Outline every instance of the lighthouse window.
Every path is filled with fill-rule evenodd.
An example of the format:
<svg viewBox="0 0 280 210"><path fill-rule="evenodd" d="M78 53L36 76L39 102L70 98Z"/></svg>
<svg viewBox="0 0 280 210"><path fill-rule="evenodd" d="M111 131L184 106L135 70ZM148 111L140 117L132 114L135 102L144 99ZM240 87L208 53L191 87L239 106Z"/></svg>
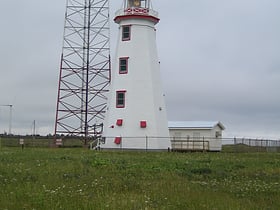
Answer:
<svg viewBox="0 0 280 210"><path fill-rule="evenodd" d="M130 36L131 32L130 34L131 26L129 25L124 25L126 26L122 26L122 41L126 41L130 40Z"/></svg>
<svg viewBox="0 0 280 210"><path fill-rule="evenodd" d="M119 61L119 73L122 74L126 74L128 71L128 57L123 57L125 58L120 58Z"/></svg>
<svg viewBox="0 0 280 210"><path fill-rule="evenodd" d="M125 92L127 91L117 91L116 94L116 107L119 108L124 108L125 106Z"/></svg>

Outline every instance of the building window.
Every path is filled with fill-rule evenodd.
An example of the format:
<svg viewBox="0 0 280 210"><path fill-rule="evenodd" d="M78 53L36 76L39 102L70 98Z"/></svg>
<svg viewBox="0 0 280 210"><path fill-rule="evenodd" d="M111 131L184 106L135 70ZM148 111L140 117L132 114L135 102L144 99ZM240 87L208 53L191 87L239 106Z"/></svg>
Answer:
<svg viewBox="0 0 280 210"><path fill-rule="evenodd" d="M128 72L128 57L122 57L124 58L120 58L119 61L119 74L127 74Z"/></svg>
<svg viewBox="0 0 280 210"><path fill-rule="evenodd" d="M119 108L124 108L125 106L125 95L126 91L124 90L120 91L117 91L116 94L116 107Z"/></svg>
<svg viewBox="0 0 280 210"><path fill-rule="evenodd" d="M181 140L181 132L175 132L174 135L174 140Z"/></svg>
<svg viewBox="0 0 280 210"><path fill-rule="evenodd" d="M196 140L200 140L200 133L198 132L194 132L193 135L193 139Z"/></svg>
<svg viewBox="0 0 280 210"><path fill-rule="evenodd" d="M131 26L129 25L124 25L126 26L122 26L122 41L129 41L130 40L131 32Z"/></svg>

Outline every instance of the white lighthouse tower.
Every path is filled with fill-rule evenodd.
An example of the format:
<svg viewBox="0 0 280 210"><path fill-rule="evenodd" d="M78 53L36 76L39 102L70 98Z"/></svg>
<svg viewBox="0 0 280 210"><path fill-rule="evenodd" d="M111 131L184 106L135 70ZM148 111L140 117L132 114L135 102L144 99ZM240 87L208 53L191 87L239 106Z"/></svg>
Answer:
<svg viewBox="0 0 280 210"><path fill-rule="evenodd" d="M104 149L135 149L140 150L144 149L153 150L166 150L171 147L169 136L165 104L161 86L160 69L156 45L156 32L155 25L159 22L158 13L150 8L150 0L124 0L124 7L117 12L114 20L119 26L119 32L116 56L113 63L109 103L104 128L105 143L100 147Z"/></svg>

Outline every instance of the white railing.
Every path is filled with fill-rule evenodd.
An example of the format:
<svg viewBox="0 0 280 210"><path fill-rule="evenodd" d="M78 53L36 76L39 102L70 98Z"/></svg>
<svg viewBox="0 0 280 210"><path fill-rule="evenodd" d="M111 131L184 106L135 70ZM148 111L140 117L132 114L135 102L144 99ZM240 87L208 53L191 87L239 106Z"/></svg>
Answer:
<svg viewBox="0 0 280 210"><path fill-rule="evenodd" d="M132 8L122 9L118 10L115 14L115 16L133 15L150 15L148 16L158 17L158 12L155 11L151 9L145 8L140 8L136 7L138 8L130 7Z"/></svg>

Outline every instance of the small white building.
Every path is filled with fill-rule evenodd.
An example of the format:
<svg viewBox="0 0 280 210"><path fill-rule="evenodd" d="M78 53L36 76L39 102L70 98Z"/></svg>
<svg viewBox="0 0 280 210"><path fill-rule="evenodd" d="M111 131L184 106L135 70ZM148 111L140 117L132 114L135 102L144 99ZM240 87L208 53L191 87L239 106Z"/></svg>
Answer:
<svg viewBox="0 0 280 210"><path fill-rule="evenodd" d="M172 150L177 151L198 151L202 150L207 151L221 151L222 145L222 131L226 129L221 122L215 121L177 121L175 122L173 121L168 123L170 138L171 138Z"/></svg>

